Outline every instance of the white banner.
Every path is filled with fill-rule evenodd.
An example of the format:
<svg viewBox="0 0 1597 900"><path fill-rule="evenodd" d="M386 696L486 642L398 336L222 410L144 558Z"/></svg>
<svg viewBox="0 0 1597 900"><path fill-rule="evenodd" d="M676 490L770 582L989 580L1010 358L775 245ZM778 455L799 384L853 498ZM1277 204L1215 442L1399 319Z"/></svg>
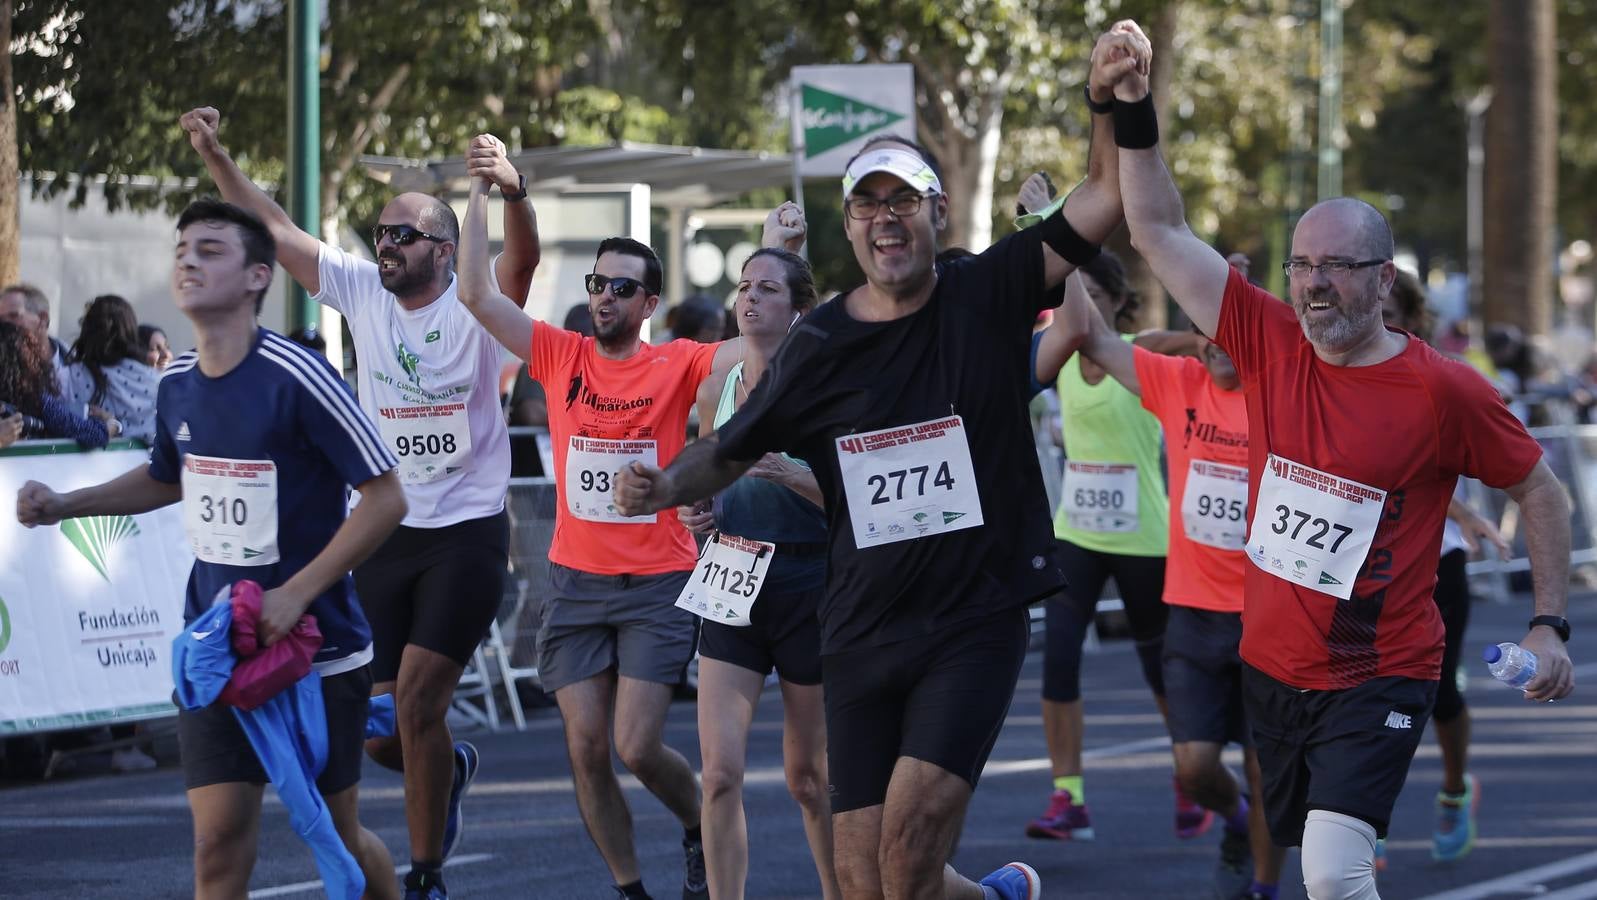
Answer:
<svg viewBox="0 0 1597 900"><path fill-rule="evenodd" d="M136 516L95 516L29 529L18 524L14 510L17 491L29 479L63 492L107 481L148 462L148 451L136 447L79 453L74 444L21 444L0 453L0 668L0 734L28 733L173 714L170 642L182 629L185 586L193 563L178 504Z"/></svg>
<svg viewBox="0 0 1597 900"><path fill-rule="evenodd" d="M889 133L915 139L916 125L913 65L907 64L864 64L858 65L801 66L792 68L791 88L794 93L792 128L796 162L803 176L842 176L847 162L872 135Z"/></svg>

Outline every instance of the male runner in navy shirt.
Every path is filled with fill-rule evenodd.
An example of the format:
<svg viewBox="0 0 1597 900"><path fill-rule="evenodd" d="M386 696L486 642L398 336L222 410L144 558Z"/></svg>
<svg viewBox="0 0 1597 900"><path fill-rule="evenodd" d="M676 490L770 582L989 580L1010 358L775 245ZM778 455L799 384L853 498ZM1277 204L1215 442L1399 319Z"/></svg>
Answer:
<svg viewBox="0 0 1597 900"><path fill-rule="evenodd" d="M407 510L394 459L327 362L257 323L261 299L271 279L276 247L264 225L250 213L220 201L202 200L186 209L179 221L173 284L176 305L194 324L198 348L172 362L158 388L156 437L150 463L105 483L62 495L31 480L18 492L18 521L30 527L85 515L142 513L182 500L185 528L196 556L186 595L185 622L202 613L220 589L242 578L257 581L265 590L258 633L268 645L286 635L306 611L315 616L325 641L315 660L326 704L328 760L318 782L339 834L365 873L368 897L398 898L390 855L377 837L359 825L356 801L370 684L371 632L356 600L350 571L392 532ZM195 829L195 893L197 897L243 896L255 858L265 772L230 709L221 701L198 712L179 711L179 738L186 786ZM361 503L345 517L348 486L361 491Z"/></svg>

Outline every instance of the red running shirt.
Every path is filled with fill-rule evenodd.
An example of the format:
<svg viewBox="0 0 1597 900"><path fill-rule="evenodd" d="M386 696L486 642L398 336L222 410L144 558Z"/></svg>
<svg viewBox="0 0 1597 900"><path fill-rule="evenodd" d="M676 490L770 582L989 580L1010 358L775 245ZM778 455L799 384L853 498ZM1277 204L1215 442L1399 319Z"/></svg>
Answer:
<svg viewBox="0 0 1597 900"><path fill-rule="evenodd" d="M1257 498L1269 454L1386 492L1386 500L1369 549L1346 601L1275 576L1251 564L1247 567L1241 655L1245 661L1279 681L1301 689L1344 689L1377 677L1398 676L1435 681L1440 675L1444 630L1433 597L1443 521L1457 478L1463 474L1500 489L1524 481L1541 457L1542 451L1483 378L1466 366L1446 358L1412 335L1398 357L1367 367L1337 367L1318 360L1291 307L1231 271L1215 340L1231 355L1243 379L1249 425L1250 497Z"/></svg>
<svg viewBox="0 0 1597 900"><path fill-rule="evenodd" d="M1250 565L1242 549L1227 549L1188 537L1186 491L1193 464L1221 464L1210 469L1208 484L1227 485L1226 475L1248 468L1247 408L1242 392L1217 388L1203 363L1192 357L1165 356L1134 346L1134 356L1143 407L1159 419L1164 432L1167 453L1170 504L1168 557L1163 598L1169 604L1230 613L1242 613L1244 577ZM1212 525L1240 534L1246 530L1247 484L1243 473L1236 473L1235 494L1210 491L1191 506L1200 529Z"/></svg>
<svg viewBox="0 0 1597 900"><path fill-rule="evenodd" d="M627 360L609 360L598 354L595 339L539 322L534 325L528 371L545 389L556 472L557 505L555 529L548 556L550 561L591 574L657 574L694 569L697 546L672 509L630 522L591 521L571 512L566 467L573 437L583 441L653 443L659 467L666 467L685 446L687 417L700 383L709 375L718 345L679 340L660 345L645 345ZM592 497L604 498L610 486L606 485Z"/></svg>

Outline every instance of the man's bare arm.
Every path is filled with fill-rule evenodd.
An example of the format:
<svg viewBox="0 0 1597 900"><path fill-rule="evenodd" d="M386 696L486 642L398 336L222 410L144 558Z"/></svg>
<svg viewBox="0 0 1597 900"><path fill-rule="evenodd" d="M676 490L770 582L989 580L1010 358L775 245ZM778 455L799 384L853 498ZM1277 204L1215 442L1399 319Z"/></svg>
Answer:
<svg viewBox="0 0 1597 900"><path fill-rule="evenodd" d="M224 200L252 212L266 224L276 242L277 260L288 274L312 296L320 293L318 262L320 240L300 228L273 199L247 178L220 143L218 135L220 115L214 108L204 107L192 110L181 117L180 122L189 135L192 147L198 152Z"/></svg>
<svg viewBox="0 0 1597 900"><path fill-rule="evenodd" d="M676 506L686 505L712 496L728 486L752 467L755 461L722 460L717 456L718 438L712 434L687 446L664 471L634 462L618 472L614 493L617 509L625 516L646 515Z"/></svg>
<svg viewBox="0 0 1597 900"><path fill-rule="evenodd" d="M495 262L495 272L501 291L520 307L524 308L535 272L541 258L541 246L537 227L536 214L529 197L518 200L505 200L503 213L504 239L502 252ZM521 176L509 160L507 147L494 136L485 134L474 138L468 148L467 161L467 176L485 178L499 187L502 195L519 193L521 186Z"/></svg>
<svg viewBox="0 0 1597 900"><path fill-rule="evenodd" d="M491 276L486 219L486 195L491 186L483 177L472 178L466 216L461 225L461 237L458 253L458 297L471 313L500 344L525 362L530 358L534 321L514 302L494 287Z"/></svg>
<svg viewBox="0 0 1597 900"><path fill-rule="evenodd" d="M1522 523L1531 564L1534 598L1534 615L1566 616L1571 539L1569 497L1543 459L1523 481L1505 490L1520 507ZM1532 628L1520 644L1535 653L1538 659L1537 675L1526 687L1526 698L1534 700L1555 700L1567 696L1574 688L1573 667L1562 639L1548 627Z"/></svg>

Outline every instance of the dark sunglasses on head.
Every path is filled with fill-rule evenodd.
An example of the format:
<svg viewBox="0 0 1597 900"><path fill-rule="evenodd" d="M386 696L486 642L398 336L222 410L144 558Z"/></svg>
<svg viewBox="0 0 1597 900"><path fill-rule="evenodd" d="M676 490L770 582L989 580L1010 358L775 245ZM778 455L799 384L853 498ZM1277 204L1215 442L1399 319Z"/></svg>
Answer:
<svg viewBox="0 0 1597 900"><path fill-rule="evenodd" d="M381 244L385 236L390 237L396 245L406 246L419 239L423 239L434 242L442 242L449 239L427 233L408 225L398 224L377 224L372 231L374 246Z"/></svg>
<svg viewBox="0 0 1597 900"><path fill-rule="evenodd" d="M593 296L602 295L608 285L614 296L619 299L629 299L639 290L644 288L643 282L627 277L610 277L591 273L584 276L586 291Z"/></svg>

